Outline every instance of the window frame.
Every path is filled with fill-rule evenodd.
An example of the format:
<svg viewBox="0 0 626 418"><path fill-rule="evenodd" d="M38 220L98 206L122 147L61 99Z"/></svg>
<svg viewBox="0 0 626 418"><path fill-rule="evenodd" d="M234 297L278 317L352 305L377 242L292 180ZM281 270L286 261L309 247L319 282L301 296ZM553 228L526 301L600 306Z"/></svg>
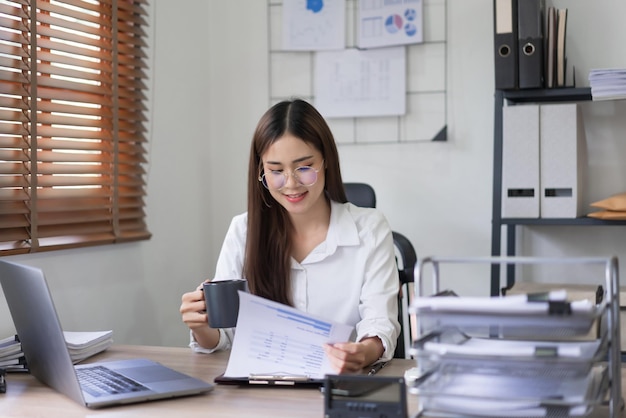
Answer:
<svg viewBox="0 0 626 418"><path fill-rule="evenodd" d="M146 224L145 205L146 121L147 40L146 0L1 0L0 5L0 256L145 240L151 237Z"/></svg>

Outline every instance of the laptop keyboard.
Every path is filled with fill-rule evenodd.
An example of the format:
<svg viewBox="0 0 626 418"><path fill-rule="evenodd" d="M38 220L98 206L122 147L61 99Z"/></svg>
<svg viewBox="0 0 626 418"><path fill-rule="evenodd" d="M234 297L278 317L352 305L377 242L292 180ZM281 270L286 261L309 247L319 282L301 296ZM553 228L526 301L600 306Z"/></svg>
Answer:
<svg viewBox="0 0 626 418"><path fill-rule="evenodd" d="M86 392L95 397L106 395L137 392L149 389L146 387L114 371L102 366L96 366L88 368L80 368L76 370L81 387Z"/></svg>

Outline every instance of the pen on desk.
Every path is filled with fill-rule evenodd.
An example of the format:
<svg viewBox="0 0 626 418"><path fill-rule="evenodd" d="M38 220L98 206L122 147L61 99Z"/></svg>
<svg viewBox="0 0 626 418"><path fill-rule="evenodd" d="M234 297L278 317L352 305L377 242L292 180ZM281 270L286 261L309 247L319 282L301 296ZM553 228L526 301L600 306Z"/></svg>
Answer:
<svg viewBox="0 0 626 418"><path fill-rule="evenodd" d="M368 376L376 374L379 371L388 363L386 362L381 362L372 366L368 373Z"/></svg>

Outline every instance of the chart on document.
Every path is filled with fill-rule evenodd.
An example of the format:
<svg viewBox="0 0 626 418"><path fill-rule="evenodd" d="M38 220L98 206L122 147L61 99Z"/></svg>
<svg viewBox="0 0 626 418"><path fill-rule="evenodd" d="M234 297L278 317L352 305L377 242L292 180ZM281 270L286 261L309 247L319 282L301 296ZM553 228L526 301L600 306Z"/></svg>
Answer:
<svg viewBox="0 0 626 418"><path fill-rule="evenodd" d="M260 297L241 292L239 318L228 366L225 375L232 377L240 377L255 374L285 374L304 375L314 378L321 378L325 374L333 372L324 354L323 344L348 341L352 331L352 327L330 321Z"/></svg>

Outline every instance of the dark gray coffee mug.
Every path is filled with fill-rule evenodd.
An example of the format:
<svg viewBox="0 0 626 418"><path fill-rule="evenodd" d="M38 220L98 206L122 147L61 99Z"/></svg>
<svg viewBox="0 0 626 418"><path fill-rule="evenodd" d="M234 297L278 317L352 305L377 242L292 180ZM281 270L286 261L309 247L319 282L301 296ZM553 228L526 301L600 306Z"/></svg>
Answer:
<svg viewBox="0 0 626 418"><path fill-rule="evenodd" d="M238 290L248 292L247 280L241 279L230 279L228 280L215 280L203 283L203 288L207 310L209 326L212 328L231 328L236 326L239 308L239 299Z"/></svg>

